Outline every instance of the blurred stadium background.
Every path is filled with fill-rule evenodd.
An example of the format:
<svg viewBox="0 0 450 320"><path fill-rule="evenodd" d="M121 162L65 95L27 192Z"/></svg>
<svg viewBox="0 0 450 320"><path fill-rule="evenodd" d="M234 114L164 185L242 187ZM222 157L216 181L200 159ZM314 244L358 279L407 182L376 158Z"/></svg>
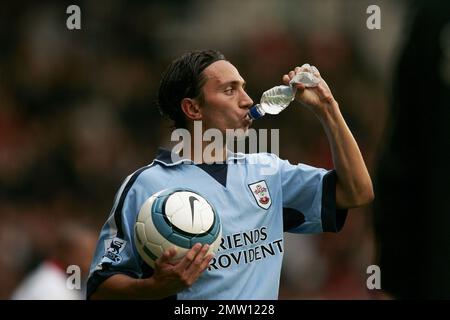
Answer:
<svg viewBox="0 0 450 320"><path fill-rule="evenodd" d="M123 179L134 170L151 162L158 147L170 140L170 123L161 118L155 105L156 95L161 73L169 62L183 52L194 49L212 48L222 51L246 79L249 94L256 102L264 90L280 83L282 75L293 67L307 62L318 67L340 104L343 113L361 148L372 176L376 180L381 155L391 136L393 125L391 117L395 72L418 1L262 0L240 1L236 0L96 1L49 1L37 2L16 0L0 4L0 245L0 299L9 299L17 286L33 269L53 254L62 229L71 223L84 226L97 234L111 209L114 196ZM366 288L367 266L380 263L380 237L376 236L374 205L352 211L343 230L339 234L311 235L286 235L285 257L280 295L280 299L364 299L406 297L404 290L370 291ZM280 155L292 161L331 169L332 163L326 138L320 124L310 112L297 106L274 117L267 117L254 125L260 128L280 128ZM82 29L71 31L66 28L66 7L71 4L80 5ZM368 30L366 9L371 3L381 7L381 30ZM416 231L397 226L396 240L404 239L411 232L421 239L433 233L430 229L417 236ZM450 297L448 290L437 293L431 289L425 297ZM439 244L447 248L450 244L448 233L444 235ZM425 62L417 68L428 73ZM399 253L408 249L399 245ZM424 33L429 24L423 23ZM419 230L422 222L416 219Z"/></svg>

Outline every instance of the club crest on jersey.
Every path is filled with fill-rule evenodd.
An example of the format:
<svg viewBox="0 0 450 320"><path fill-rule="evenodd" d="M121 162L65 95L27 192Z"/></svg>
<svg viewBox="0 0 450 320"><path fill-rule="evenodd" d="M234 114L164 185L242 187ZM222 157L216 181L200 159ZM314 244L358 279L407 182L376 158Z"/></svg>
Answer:
<svg viewBox="0 0 450 320"><path fill-rule="evenodd" d="M254 198L255 199L257 204L262 208L266 210L269 209L270 206L272 202L271 199L268 187L264 179L260 181L248 185Z"/></svg>

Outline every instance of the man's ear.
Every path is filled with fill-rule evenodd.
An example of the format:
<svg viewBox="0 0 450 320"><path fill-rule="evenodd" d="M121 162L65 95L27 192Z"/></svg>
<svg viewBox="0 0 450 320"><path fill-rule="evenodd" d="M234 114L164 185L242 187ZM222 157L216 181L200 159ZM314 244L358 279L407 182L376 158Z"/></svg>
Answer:
<svg viewBox="0 0 450 320"><path fill-rule="evenodd" d="M181 108L184 113L188 119L193 120L201 120L202 116L200 107L198 103L195 99L188 98L184 98L181 102Z"/></svg>

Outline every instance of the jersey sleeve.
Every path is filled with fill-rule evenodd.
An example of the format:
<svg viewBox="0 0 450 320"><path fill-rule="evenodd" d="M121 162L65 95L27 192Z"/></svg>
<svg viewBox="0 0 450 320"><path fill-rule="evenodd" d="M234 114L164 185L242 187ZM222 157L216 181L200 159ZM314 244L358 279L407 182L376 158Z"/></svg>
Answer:
<svg viewBox="0 0 450 320"><path fill-rule="evenodd" d="M139 174L135 173L126 179L120 188L117 194L109 217L103 227L100 234L87 283L87 291L86 293L88 300L94 291L95 292L99 285L114 274L123 274L135 278L143 278L151 276L153 271L140 257L134 245L134 226L136 218L140 208L145 201L152 193L137 180Z"/></svg>
<svg viewBox="0 0 450 320"><path fill-rule="evenodd" d="M341 230L344 224L347 214L347 210L341 210L336 208L336 184L337 178L335 170L328 171L324 169L318 168L303 164L292 165L286 160L280 160L279 166L282 190L283 212L284 230L293 233L306 233L337 232Z"/></svg>

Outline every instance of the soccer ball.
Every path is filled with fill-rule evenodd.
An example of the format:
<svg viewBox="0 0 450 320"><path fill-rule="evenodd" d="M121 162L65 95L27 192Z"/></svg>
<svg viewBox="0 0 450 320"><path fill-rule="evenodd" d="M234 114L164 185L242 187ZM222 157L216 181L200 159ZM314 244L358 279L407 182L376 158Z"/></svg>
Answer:
<svg viewBox="0 0 450 320"><path fill-rule="evenodd" d="M213 206L203 197L194 191L184 188L171 188L157 192L146 200L142 206L137 217L134 229L134 240L139 254L145 262L154 268L155 260L159 258L165 250L171 247L175 248L177 253L173 259L175 261L181 259L191 247L198 243L210 245L208 253L214 253L220 245L222 229L219 216Z"/></svg>

